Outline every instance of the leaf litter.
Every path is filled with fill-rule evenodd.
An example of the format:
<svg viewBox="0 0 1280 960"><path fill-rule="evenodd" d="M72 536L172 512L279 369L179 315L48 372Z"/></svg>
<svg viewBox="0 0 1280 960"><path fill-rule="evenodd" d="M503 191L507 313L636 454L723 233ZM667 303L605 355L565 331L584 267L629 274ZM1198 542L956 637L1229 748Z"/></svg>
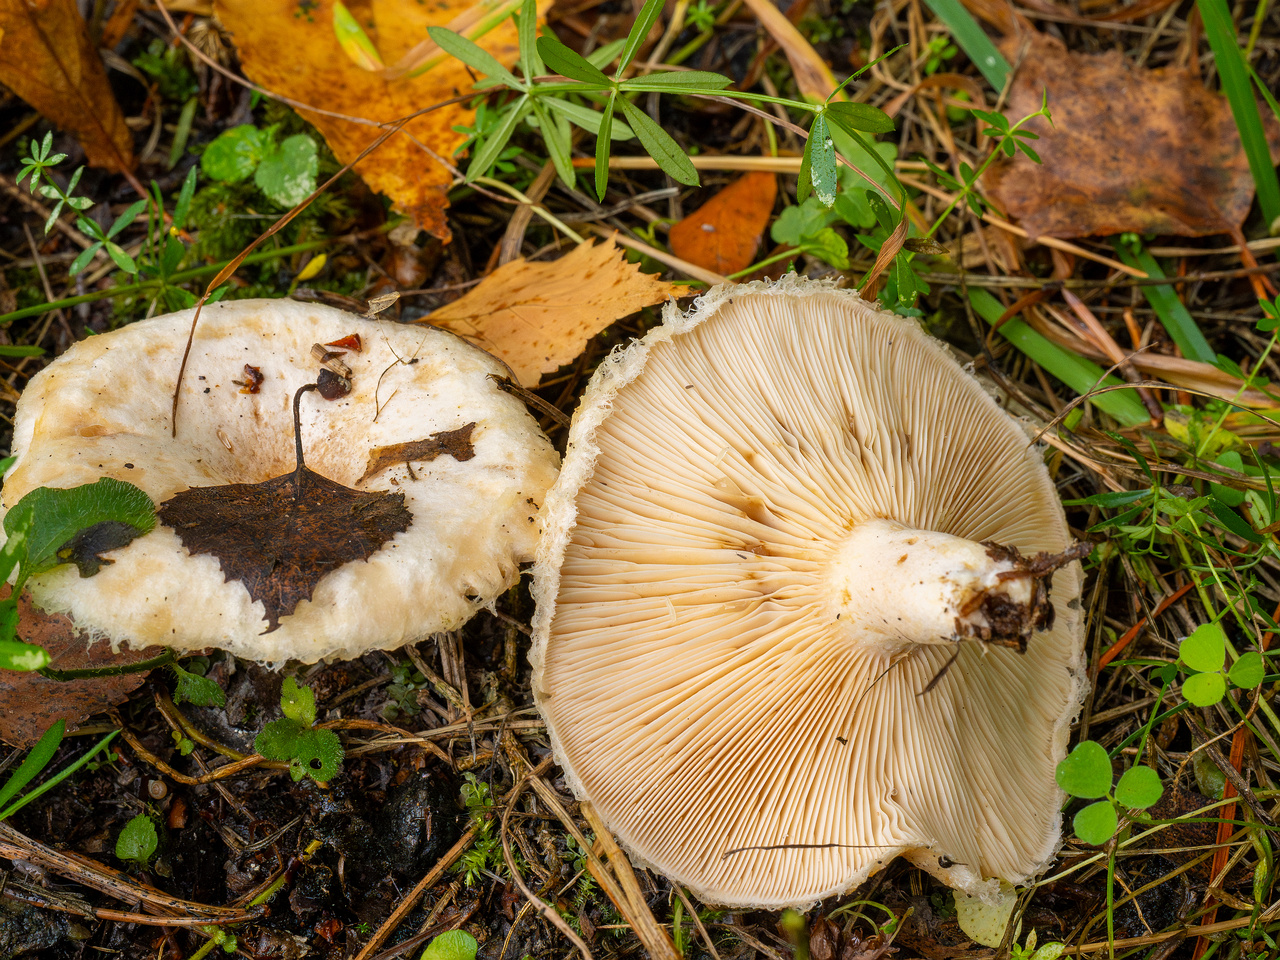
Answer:
<svg viewBox="0 0 1280 960"><path fill-rule="evenodd" d="M89 164L120 173L131 171L134 164L133 138L107 79L105 69L74 0L45 0L35 3L8 0L0 5L0 81L60 127L77 135Z"/></svg>
<svg viewBox="0 0 1280 960"><path fill-rule="evenodd" d="M771 217L777 194L777 178L775 174L762 172L749 172L727 186L699 208L671 228L669 242L673 253L690 262L725 275L741 272L754 261L762 237Z"/></svg>

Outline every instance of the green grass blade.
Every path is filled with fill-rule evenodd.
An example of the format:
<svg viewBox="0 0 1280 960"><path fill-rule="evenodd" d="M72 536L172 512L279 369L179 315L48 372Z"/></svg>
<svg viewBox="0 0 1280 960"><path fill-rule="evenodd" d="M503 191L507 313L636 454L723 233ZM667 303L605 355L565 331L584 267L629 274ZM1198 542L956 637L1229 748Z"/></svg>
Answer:
<svg viewBox="0 0 1280 960"><path fill-rule="evenodd" d="M87 763L113 740L120 731L114 730L104 736L95 746L73 763L59 771L51 778L0 812L0 820L6 819L31 802L66 779Z"/></svg>
<svg viewBox="0 0 1280 960"><path fill-rule="evenodd" d="M1258 201L1267 225L1274 223L1280 216L1280 181L1271 162L1269 149L1246 65L1238 45L1235 27L1225 0L1196 0L1221 80L1222 91L1227 96L1254 180Z"/></svg>
<svg viewBox="0 0 1280 960"><path fill-rule="evenodd" d="M61 743L65 732L65 720L59 720L45 732L23 761L19 767L0 790L0 809L7 804L40 772L49 764Z"/></svg>
<svg viewBox="0 0 1280 960"><path fill-rule="evenodd" d="M1103 368L1064 349L1033 330L1024 321L1012 319L1000 326L999 333L1046 371L1080 394L1084 394L1098 385L1115 385L1124 382L1113 376L1103 377ZM1135 426L1149 422L1150 417L1134 391L1115 391L1091 397L1090 401L1124 426ZM969 299L976 312L990 324L995 325L1006 308L988 292L980 289L971 289Z"/></svg>
<svg viewBox="0 0 1280 960"><path fill-rule="evenodd" d="M1004 90L1012 67L977 22L958 0L925 0L928 6L947 28L957 43L996 91Z"/></svg>
<svg viewBox="0 0 1280 960"><path fill-rule="evenodd" d="M1181 350L1184 357L1215 365L1218 358L1189 312L1179 299L1173 287L1169 285L1141 286L1141 290L1168 333ZM1114 245L1118 255L1125 264L1145 271L1153 279L1165 277L1157 261L1144 249L1139 248L1136 254L1117 238Z"/></svg>

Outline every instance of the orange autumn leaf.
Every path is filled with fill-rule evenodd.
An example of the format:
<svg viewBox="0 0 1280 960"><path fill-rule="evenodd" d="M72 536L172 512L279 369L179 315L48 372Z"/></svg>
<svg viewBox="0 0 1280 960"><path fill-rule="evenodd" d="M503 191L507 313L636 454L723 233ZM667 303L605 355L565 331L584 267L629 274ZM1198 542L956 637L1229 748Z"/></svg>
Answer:
<svg viewBox="0 0 1280 960"><path fill-rule="evenodd" d="M354 119L345 119L303 109L298 111L321 132L340 162L350 162L384 131L361 121L391 122L470 91L474 78L461 63L451 58L419 77L393 79L361 68L344 53L333 26L333 0L317 0L300 5L296 0L214 0L216 18L232 35L246 76L275 93ZM355 168L369 186L391 198L397 208L440 239L450 238L444 212L453 175L433 154L448 161L467 137L451 128L471 125L475 113L463 103L437 109L413 120ZM472 6L470 0L365 0L346 4L351 13L376 46L384 63L394 64L427 38L427 26L447 25ZM519 57L515 27L508 20L477 41L508 67Z"/></svg>
<svg viewBox="0 0 1280 960"><path fill-rule="evenodd" d="M74 0L0 0L0 81L61 129L71 132L80 141L89 164L116 172L126 172L133 167L132 137L110 87L98 52L88 35L87 26Z"/></svg>
<svg viewBox="0 0 1280 960"><path fill-rule="evenodd" d="M678 257L721 274L730 274L743 270L752 263L773 209L777 190L775 174L767 172L749 172L723 189L710 200L671 228L669 238L671 250Z"/></svg>
<svg viewBox="0 0 1280 960"><path fill-rule="evenodd" d="M1253 180L1226 97L1207 90L1199 78L1183 68L1134 69L1117 50L1099 54L1069 52L1060 41L1032 30L1007 37L1002 47L1007 56L1019 52L1021 65L1010 88L1004 113L1011 123L1039 110L1046 89L1054 126L1037 119L1028 127L1041 137L1030 144L1043 161L1040 165L1023 156L997 161L983 178L990 197L1034 237L1044 235L1062 238L1130 232L1198 237L1238 230L1251 208L1254 190ZM1278 141L1276 124L1265 123L1274 156Z"/></svg>
<svg viewBox="0 0 1280 960"><path fill-rule="evenodd" d="M683 289L640 271L638 265L629 262L612 238L597 244L583 243L557 261L533 263L519 258L498 268L464 296L429 315L424 321L460 335L507 363L524 387L536 386L544 373L552 372L579 355L592 337L620 318L678 295Z"/></svg>

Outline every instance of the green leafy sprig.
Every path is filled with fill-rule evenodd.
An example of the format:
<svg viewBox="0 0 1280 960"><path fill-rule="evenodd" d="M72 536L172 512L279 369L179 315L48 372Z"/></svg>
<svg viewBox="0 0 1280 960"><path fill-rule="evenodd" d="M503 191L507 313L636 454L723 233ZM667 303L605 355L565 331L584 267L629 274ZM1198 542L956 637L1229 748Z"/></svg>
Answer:
<svg viewBox="0 0 1280 960"><path fill-rule="evenodd" d="M291 776L296 782L307 776L317 781L326 782L338 773L344 754L342 743L332 730L314 728L316 713L314 694L310 687L297 684L293 677L287 676L283 680L281 696L281 709L284 717L267 724L254 740L255 750L267 759L288 763Z"/></svg>
<svg viewBox="0 0 1280 960"><path fill-rule="evenodd" d="M1094 740L1079 743L1056 767L1056 781L1065 792L1074 797L1098 801L1084 807L1074 816L1073 827L1077 836L1084 842L1094 845L1105 844L1118 829L1120 809L1143 810L1155 804L1163 793L1163 785L1156 771L1144 765L1135 765L1124 772L1112 792L1113 775L1112 762L1105 749Z"/></svg>

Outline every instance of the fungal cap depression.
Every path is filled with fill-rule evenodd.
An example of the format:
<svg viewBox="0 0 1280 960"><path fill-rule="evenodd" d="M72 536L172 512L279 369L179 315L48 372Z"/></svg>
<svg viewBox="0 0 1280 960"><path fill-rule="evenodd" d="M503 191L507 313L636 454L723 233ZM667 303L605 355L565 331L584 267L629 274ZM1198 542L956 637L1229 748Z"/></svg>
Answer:
<svg viewBox="0 0 1280 960"><path fill-rule="evenodd" d="M899 854L969 894L994 899L1001 879L1016 882L1036 873L1057 848L1061 796L1053 777L1083 692L1078 562L1057 570L1047 599L1015 553L1063 552L1071 541L1053 484L1023 429L921 328L827 284L790 280L713 289L687 316L669 308L663 325L611 358L597 372L575 417L561 477L546 497L546 532L535 568L534 691L558 759L575 794L591 802L635 859L688 886L707 902L772 908L807 904L852 888Z"/></svg>

